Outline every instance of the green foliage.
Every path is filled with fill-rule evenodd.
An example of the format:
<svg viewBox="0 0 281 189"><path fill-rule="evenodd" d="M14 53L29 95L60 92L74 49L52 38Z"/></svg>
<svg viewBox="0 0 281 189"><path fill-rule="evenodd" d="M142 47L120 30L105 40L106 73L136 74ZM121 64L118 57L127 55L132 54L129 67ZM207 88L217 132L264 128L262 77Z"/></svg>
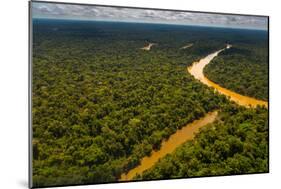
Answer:
<svg viewBox="0 0 281 189"><path fill-rule="evenodd" d="M35 187L74 184L95 183L117 181L121 175L139 164L142 157L149 155L153 149L161 148L161 142L183 126L203 116L207 112L217 109L228 103L227 99L202 84L187 73L186 67L193 62L214 51L225 46L226 39L236 39L240 31L225 30L196 27L188 27L142 24L136 24L100 22L33 20L33 84L32 92L33 142L33 181ZM216 142L216 150L220 151L221 157L227 157L232 149L238 156L241 150L241 145L236 137L229 137L229 147ZM249 133L243 133L250 127L244 124L238 134L247 139ZM158 43L149 51L140 50L148 42ZM194 168L194 175L199 168L200 161L193 158L191 164ZM166 176L175 163L169 162L163 167ZM193 46L187 49L179 49L187 43L192 42ZM197 156L210 155L208 151L201 152L197 151ZM235 113L239 110L230 107L228 111ZM265 128L261 126L259 132L266 132ZM238 163L233 160L229 159L230 164ZM260 163L265 161L265 157L260 159ZM252 147L248 146L250 155ZM266 143L261 148L267 148ZM205 157L206 162L211 161ZM182 153L191 153L187 151Z"/></svg>
<svg viewBox="0 0 281 189"><path fill-rule="evenodd" d="M235 105L226 105L229 107L224 107L220 114L220 119L215 123L203 128L193 141L187 142L170 155L163 158L152 168L144 172L142 176L135 177L135 179L160 179L169 178L192 177L218 175L226 175L248 173L268 172L269 167L268 162L268 114L267 109L258 107L257 109L249 109L233 106ZM234 114L228 112L230 107L235 110Z"/></svg>
<svg viewBox="0 0 281 189"><path fill-rule="evenodd" d="M237 92L238 93L249 96L268 101L268 77L269 73L268 66L267 39L259 40L253 44L237 43L231 48L224 51L209 64L205 67L204 72L209 79L215 82L224 87Z"/></svg>

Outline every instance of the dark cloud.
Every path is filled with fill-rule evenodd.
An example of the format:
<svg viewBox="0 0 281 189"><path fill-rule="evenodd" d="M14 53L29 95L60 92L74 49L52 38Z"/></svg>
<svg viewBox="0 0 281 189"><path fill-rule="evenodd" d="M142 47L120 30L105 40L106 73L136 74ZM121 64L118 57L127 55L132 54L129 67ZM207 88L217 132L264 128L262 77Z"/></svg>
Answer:
<svg viewBox="0 0 281 189"><path fill-rule="evenodd" d="M202 13L186 12L174 11L152 10L139 9L116 7L89 6L85 5L56 4L54 3L32 2L32 9L33 17L38 18L54 18L71 19L94 20L126 21L131 22L141 22L162 23L173 24L196 25L201 25L216 26L225 27L246 28L263 29L267 29L267 18L265 17L230 15L216 14Z"/></svg>

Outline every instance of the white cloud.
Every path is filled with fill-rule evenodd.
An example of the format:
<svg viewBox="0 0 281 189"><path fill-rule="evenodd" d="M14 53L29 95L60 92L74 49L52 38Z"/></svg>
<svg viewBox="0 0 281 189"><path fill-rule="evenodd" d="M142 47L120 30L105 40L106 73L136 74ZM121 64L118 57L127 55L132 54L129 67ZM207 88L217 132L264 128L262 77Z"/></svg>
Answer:
<svg viewBox="0 0 281 189"><path fill-rule="evenodd" d="M126 21L133 22L145 22L174 24L199 25L230 27L246 28L267 29L267 17L249 16L235 15L217 14L176 11L150 10L130 8L109 7L82 5L61 4L37 2L32 2L33 18L50 18L73 19L96 20Z"/></svg>

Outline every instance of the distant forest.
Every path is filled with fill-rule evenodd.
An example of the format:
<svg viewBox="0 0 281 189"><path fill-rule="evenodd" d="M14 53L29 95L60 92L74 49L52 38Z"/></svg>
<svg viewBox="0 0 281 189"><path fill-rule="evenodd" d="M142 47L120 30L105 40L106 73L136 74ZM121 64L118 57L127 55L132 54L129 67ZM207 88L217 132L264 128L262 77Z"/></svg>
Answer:
<svg viewBox="0 0 281 189"><path fill-rule="evenodd" d="M260 107L256 109L246 109L230 103L228 99L193 78L186 70L187 66L212 52L225 47L225 43L231 43L236 47L222 54L222 58L218 57L206 70L207 76L216 81L211 70L221 71L222 64L227 69L231 57L239 59L239 64L250 65L248 69L241 69L241 66L234 66L238 71L231 70L223 72L222 77L228 76L230 81L223 79L227 85L238 75L228 73L237 72L242 75L241 84L245 93L264 100L268 97L266 91L268 74L265 48L254 49L248 44L260 38L264 40L267 33L248 30L149 24L53 20L33 19L33 78L32 82L33 150L33 187L76 184L116 182L122 174L137 166L142 158L161 147L161 142L186 124L202 117L209 111L220 110L220 119L210 127L204 128L192 142L187 142L172 154L162 159L150 170L146 171L142 178L148 179L187 176L204 176L218 174L230 174L268 171L268 124L267 109ZM148 51L140 50L150 42L157 43ZM239 83L230 88L240 93ZM181 48L190 43L194 45L185 49ZM249 90L246 81L250 82L252 86ZM249 57L242 53L249 51ZM260 60L256 63L252 62L255 58Z"/></svg>

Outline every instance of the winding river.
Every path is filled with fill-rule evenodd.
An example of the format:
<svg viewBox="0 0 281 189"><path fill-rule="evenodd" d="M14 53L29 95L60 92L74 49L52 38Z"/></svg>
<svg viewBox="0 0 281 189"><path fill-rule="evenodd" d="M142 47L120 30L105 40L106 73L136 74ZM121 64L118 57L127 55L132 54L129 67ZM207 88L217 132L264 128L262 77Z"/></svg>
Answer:
<svg viewBox="0 0 281 189"><path fill-rule="evenodd" d="M151 155L146 157L142 158L140 165L132 169L127 173L122 173L120 181L125 181L132 180L137 174L141 174L144 171L150 168L161 158L172 152L180 145L189 140L192 140L199 129L215 121L218 113L215 111L207 113L203 118L193 121L192 123L188 124L169 137L167 141L162 142L160 150L156 151L152 151ZM211 81L206 77L204 76L203 71L204 67L221 52L226 49L231 48L231 45L227 45L226 48L221 49L203 58L198 62L194 62L191 66L187 68L188 72L201 82L205 84L210 87L212 87L220 93L227 96L232 100L238 104L243 106L250 107L255 107L258 105L263 105L267 107L268 105L267 101L257 100L257 99L245 96L239 94L222 87L215 83ZM149 44L148 49L149 50L151 46Z"/></svg>
<svg viewBox="0 0 281 189"><path fill-rule="evenodd" d="M208 64L209 64L211 60L217 56L222 51L226 49L231 48L231 45L227 45L227 47L223 49L217 51L209 55L202 59L198 62L194 62L191 66L187 68L189 73L192 75L201 82L205 84L210 87L212 87L220 93L226 96L230 97L230 99L240 105L248 107L255 107L258 105L264 106L268 107L268 103L265 101L260 100L250 97L242 95L222 87L219 85L213 82L206 77L204 76L203 71L204 67Z"/></svg>
<svg viewBox="0 0 281 189"><path fill-rule="evenodd" d="M160 150L156 151L152 151L151 155L146 157L142 158L140 165L132 169L126 174L125 173L121 175L121 177L120 181L132 180L133 178L136 174L140 174L144 171L150 168L161 158L172 152L180 145L189 140L193 139L195 135L199 130L201 128L205 126L210 123L214 122L216 118L218 113L217 111L207 113L203 118L193 121L192 123L188 124L169 137L170 138L166 141L162 142Z"/></svg>

